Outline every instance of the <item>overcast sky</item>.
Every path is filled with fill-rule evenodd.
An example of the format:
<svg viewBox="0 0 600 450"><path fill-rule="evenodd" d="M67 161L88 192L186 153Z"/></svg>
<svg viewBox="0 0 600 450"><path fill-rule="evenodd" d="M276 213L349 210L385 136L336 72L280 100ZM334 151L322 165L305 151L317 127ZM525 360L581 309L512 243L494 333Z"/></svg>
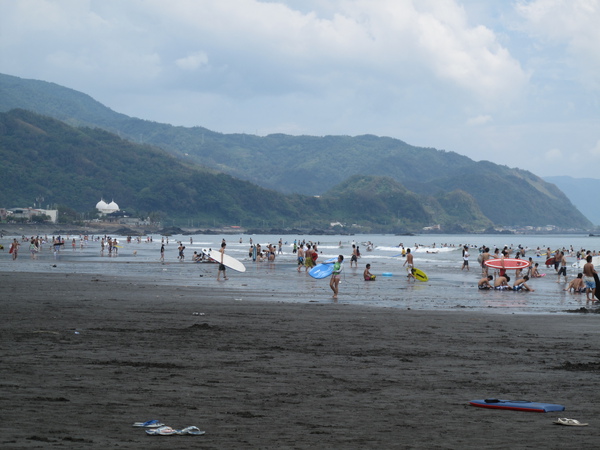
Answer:
<svg viewBox="0 0 600 450"><path fill-rule="evenodd" d="M485 160L529 170L540 176L600 177L600 0L166 0L0 0L0 72L25 78L45 80L82 91L116 111L144 119L184 126L201 126L224 133L334 135L371 134L394 137L414 145L454 151L476 160Z"/></svg>

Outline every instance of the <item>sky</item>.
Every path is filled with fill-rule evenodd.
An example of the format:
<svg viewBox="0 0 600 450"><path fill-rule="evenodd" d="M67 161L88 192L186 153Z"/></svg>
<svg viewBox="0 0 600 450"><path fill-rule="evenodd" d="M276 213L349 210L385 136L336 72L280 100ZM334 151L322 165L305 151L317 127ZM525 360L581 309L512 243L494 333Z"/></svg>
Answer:
<svg viewBox="0 0 600 450"><path fill-rule="evenodd" d="M86 93L117 112L144 119L181 126L200 126L223 133L315 135L373 135L393 137L419 147L431 147L530 171L539 176L600 177L600 0L95 0L0 0L0 73L52 82Z"/></svg>

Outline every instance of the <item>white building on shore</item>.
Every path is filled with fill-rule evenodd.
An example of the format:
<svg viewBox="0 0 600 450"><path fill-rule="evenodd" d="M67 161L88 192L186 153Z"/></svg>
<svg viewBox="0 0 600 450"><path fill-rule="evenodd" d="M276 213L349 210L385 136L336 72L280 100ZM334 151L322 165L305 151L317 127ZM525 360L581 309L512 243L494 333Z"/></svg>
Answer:
<svg viewBox="0 0 600 450"><path fill-rule="evenodd" d="M110 203L106 203L102 198L96 205L96 209L98 210L101 215L107 215L112 213L117 212L120 210L118 205L114 200Z"/></svg>
<svg viewBox="0 0 600 450"><path fill-rule="evenodd" d="M29 221L35 216L45 215L49 217L51 223L56 223L58 218L58 210L43 209L27 207L28 208L10 208L6 209L2 216L2 220L10 221L12 219L25 219Z"/></svg>

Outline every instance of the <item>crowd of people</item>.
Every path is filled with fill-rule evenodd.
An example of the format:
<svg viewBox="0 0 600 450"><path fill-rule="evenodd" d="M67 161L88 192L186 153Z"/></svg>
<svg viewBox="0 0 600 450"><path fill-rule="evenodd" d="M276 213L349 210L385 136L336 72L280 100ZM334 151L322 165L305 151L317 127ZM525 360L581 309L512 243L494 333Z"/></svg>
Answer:
<svg viewBox="0 0 600 450"><path fill-rule="evenodd" d="M539 257L546 256L546 268L553 268L557 276L557 283L561 283L561 278L564 278L564 283L568 283L565 291L577 293L586 293L586 301L595 301L597 272L592 261L593 257L597 255L596 251L582 249L582 250L575 252L572 247L568 250L564 248L553 251L548 247L544 252L538 247L535 253ZM531 278L540 278L546 275L539 272L539 263L534 263L532 257L528 258L526 267L515 269L515 281L511 287L510 282L510 277L503 263L504 259L524 260L526 250L520 246L516 252L515 256L511 258L512 249L506 246L501 250L497 247L492 254L489 247L483 246L480 250L478 261L481 265L482 277L478 283L478 288L482 290L491 289L501 290L534 291L527 283ZM567 271L567 254L576 256L578 261L585 260L582 271L578 273L576 278L568 282ZM489 275L489 266L485 263L495 259L499 260L501 268L494 270L494 275ZM463 264L461 270L468 266L468 246L463 247ZM527 271L523 275L523 270Z"/></svg>
<svg viewBox="0 0 600 450"><path fill-rule="evenodd" d="M576 250L572 247L553 250L549 248L532 250L519 245L515 250L511 247L495 248L493 252L486 246L462 245L461 271L470 271L469 261L472 251L479 250L477 261L481 268L481 277L476 285L482 290L490 289L535 292L530 281L546 276L540 270L540 262L534 262L532 257L526 255L532 253L537 257L547 257L545 264L548 269L554 269L557 283L565 283L564 291L575 293L585 293L587 301L594 301L597 287L597 271L591 259L599 253L591 250ZM58 236L34 236L28 237L22 236L20 240L16 238L11 242L9 252L13 260L17 260L21 246L26 245L32 259L36 259L39 252L43 250L45 244L49 244L57 255L69 240L74 251L78 245L76 238L68 239ZM319 243L294 240L292 247L297 263L297 271L307 273L320 262ZM264 261L274 262L277 256L283 254L283 239L279 239L277 244L267 244L264 249L260 244L254 244L250 238L249 259L259 262ZM118 240L109 236L93 236L83 235L78 238L81 249L90 240L100 242L100 255L118 256ZM339 280L343 271L344 255L339 255L335 260L327 261L334 265L330 286L336 299L339 291ZM407 279L411 281L415 280L414 253L400 242L398 246L405 261L403 265L407 271ZM567 270L567 257L585 261L576 277L568 281ZM217 279L228 279L226 275L226 265L222 263L227 244L223 238L219 251L221 255ZM360 246L352 242L350 255L350 268L356 268L361 257ZM524 260L523 268L504 268L502 261L507 260ZM195 252L191 260L195 262L209 261L207 251ZM364 281L374 281L377 277L371 273L371 264L366 264L363 273ZM160 260L164 262L165 254L165 247L169 242L169 237L161 237ZM427 247L427 253L435 253L438 248L456 247L449 244L433 245ZM185 247L180 240L178 246L178 261L185 261ZM491 274L487 262L491 260L500 260L500 268L495 268ZM369 241L366 245L368 251L373 251L374 245ZM515 270L513 282L507 271ZM152 242L152 236L147 236L145 241ZM134 238L128 236L126 241L130 243ZM135 237L138 243L142 242L142 237ZM419 245L415 243L414 250L418 249ZM190 244L194 243L191 236ZM343 247L340 241L339 248Z"/></svg>

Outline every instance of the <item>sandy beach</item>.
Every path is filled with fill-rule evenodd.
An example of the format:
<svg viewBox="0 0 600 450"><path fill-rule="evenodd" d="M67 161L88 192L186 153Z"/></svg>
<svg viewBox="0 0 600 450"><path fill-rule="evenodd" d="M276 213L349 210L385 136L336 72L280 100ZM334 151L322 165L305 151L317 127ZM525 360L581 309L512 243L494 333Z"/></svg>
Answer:
<svg viewBox="0 0 600 450"><path fill-rule="evenodd" d="M0 447L5 448L208 448L358 448L597 448L600 444L600 395L596 390L600 361L600 317L596 314L542 315L489 314L470 311L421 311L319 303L262 302L258 292L241 293L227 289L226 283L210 288L163 286L120 277L42 273L0 273L2 300L0 389ZM490 410L468 406L468 400L492 397L563 404L567 409L559 414ZM194 425L207 432L204 436L149 436L131 424L155 418L177 429ZM552 424L560 416L591 424L587 427L569 427Z"/></svg>

